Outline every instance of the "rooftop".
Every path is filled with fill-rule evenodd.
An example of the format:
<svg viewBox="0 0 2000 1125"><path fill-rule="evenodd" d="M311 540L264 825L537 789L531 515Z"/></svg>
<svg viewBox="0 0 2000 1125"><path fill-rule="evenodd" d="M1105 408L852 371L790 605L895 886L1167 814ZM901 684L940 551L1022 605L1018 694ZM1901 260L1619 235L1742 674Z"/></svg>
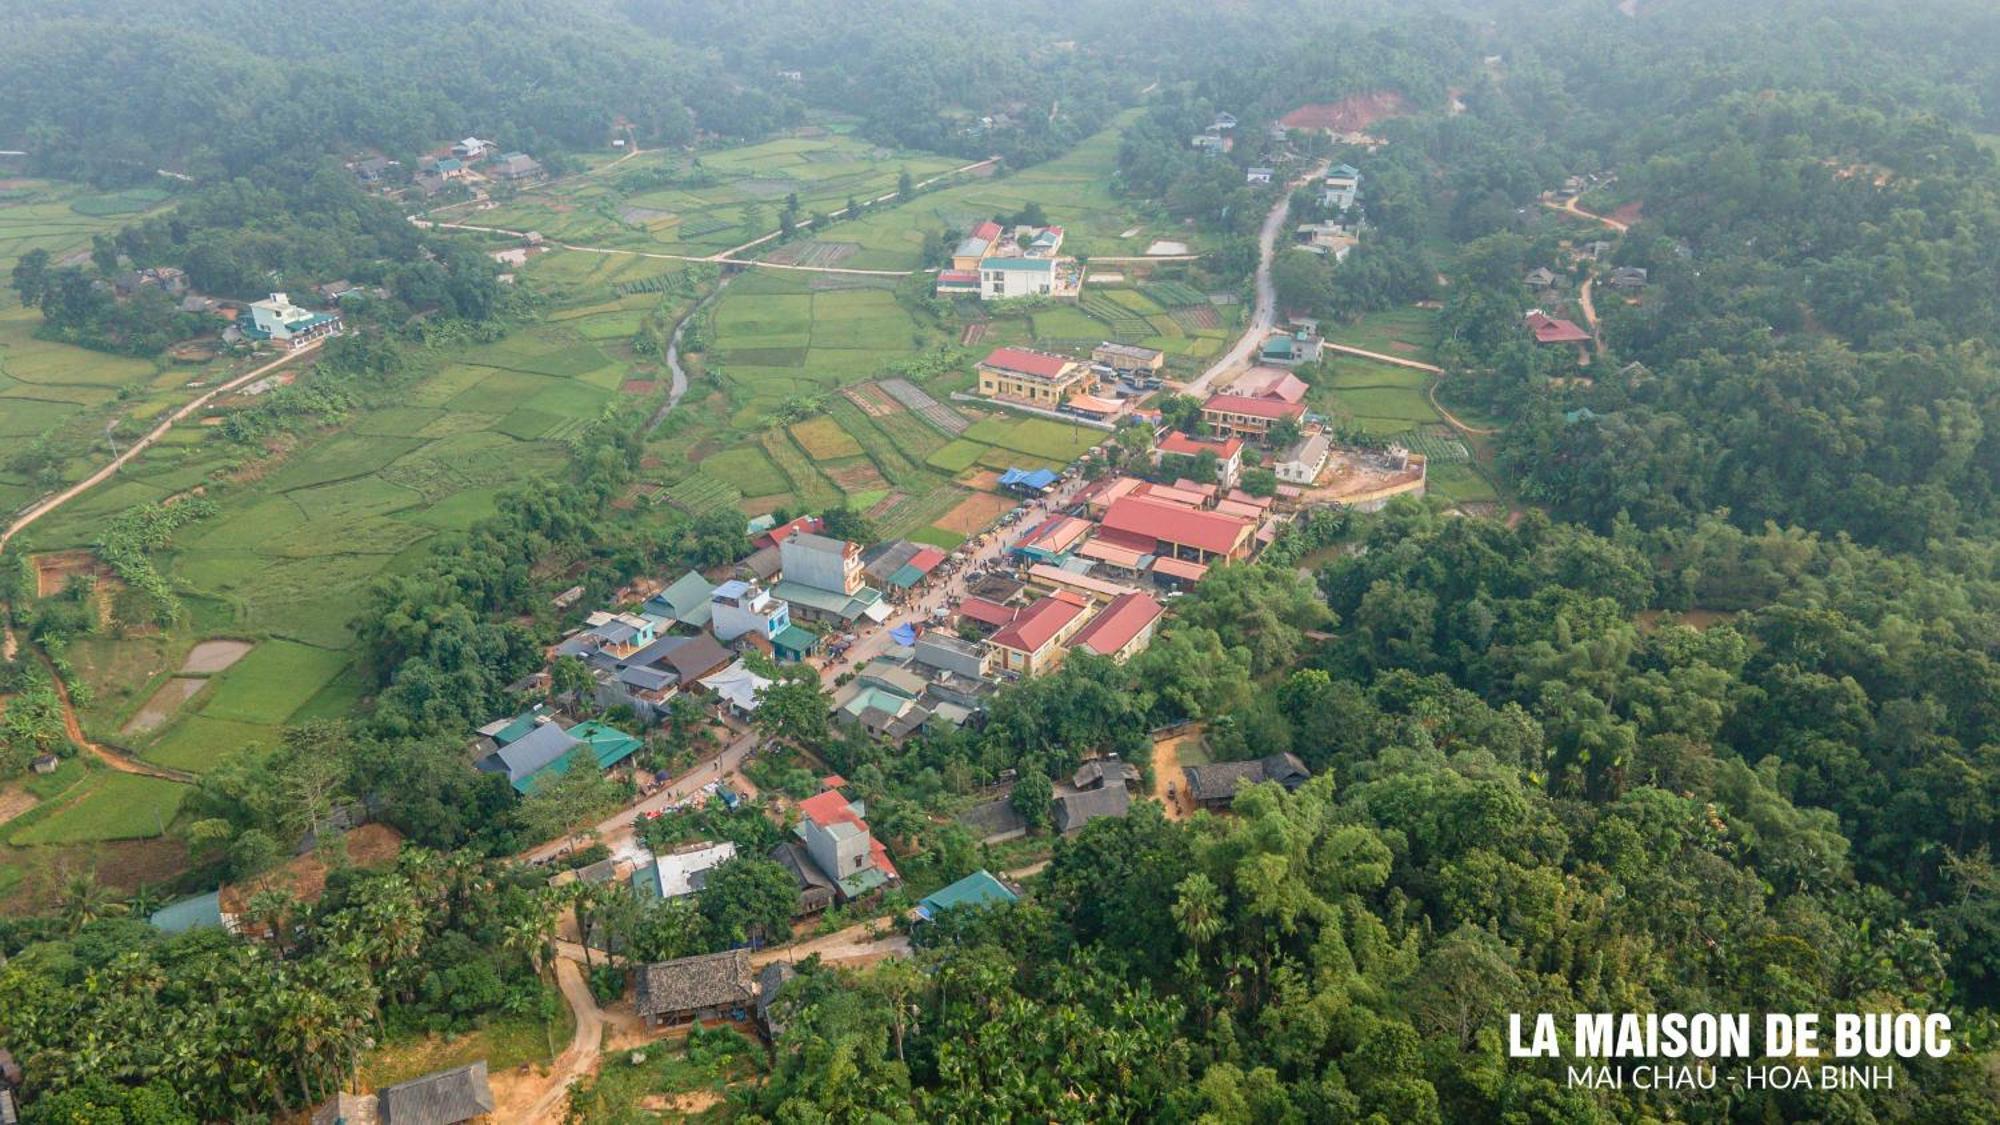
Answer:
<svg viewBox="0 0 2000 1125"><path fill-rule="evenodd" d="M997 348L988 354L980 365L1017 374L1022 374L1044 379L1056 379L1075 366L1075 361L1059 355L1019 348Z"/></svg>
<svg viewBox="0 0 2000 1125"><path fill-rule="evenodd" d="M453 1125L494 1113L495 1101L489 1082L486 1062L481 1060L468 1065L428 1075L381 1089L377 1094L377 1119L380 1125Z"/></svg>
<svg viewBox="0 0 2000 1125"><path fill-rule="evenodd" d="M1045 597L1030 605L991 638L991 644L1031 653L1039 650L1084 612L1083 607L1062 599Z"/></svg>
<svg viewBox="0 0 2000 1125"><path fill-rule="evenodd" d="M1108 654L1119 651L1162 616L1165 608L1150 596L1139 591L1118 595L1072 639L1072 648L1085 649L1098 654Z"/></svg>
<svg viewBox="0 0 2000 1125"><path fill-rule="evenodd" d="M1115 501L1105 512L1101 526L1113 532L1190 547L1214 554L1230 554L1237 550L1248 536L1253 525L1244 520L1211 512L1196 511L1135 496L1128 496Z"/></svg>
<svg viewBox="0 0 2000 1125"><path fill-rule="evenodd" d="M1160 453L1187 456L1197 456L1205 451L1213 453L1220 459L1226 461L1238 455L1243 447L1241 439L1233 437L1222 440L1192 437L1176 430L1160 440L1156 447Z"/></svg>
<svg viewBox="0 0 2000 1125"><path fill-rule="evenodd" d="M916 907L919 917L929 919L946 910L962 907L982 907L1011 904L1018 901L1019 896L988 871L981 869L923 898Z"/></svg>
<svg viewBox="0 0 2000 1125"><path fill-rule="evenodd" d="M648 964L639 970L635 994L635 1007L640 1016L654 1016L712 1008L747 1007L755 1002L755 990L749 950L733 949L723 952Z"/></svg>
<svg viewBox="0 0 2000 1125"><path fill-rule="evenodd" d="M1205 403L1202 410L1271 420L1286 417L1297 419L1305 414L1304 404L1268 398L1252 397L1236 394L1222 393L1211 396Z"/></svg>

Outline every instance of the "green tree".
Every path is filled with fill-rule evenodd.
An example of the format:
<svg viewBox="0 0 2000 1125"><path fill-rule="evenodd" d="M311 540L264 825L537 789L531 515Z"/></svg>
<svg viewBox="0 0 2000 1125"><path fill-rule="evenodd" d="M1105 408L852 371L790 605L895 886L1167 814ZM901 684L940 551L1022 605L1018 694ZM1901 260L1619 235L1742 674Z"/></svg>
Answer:
<svg viewBox="0 0 2000 1125"><path fill-rule="evenodd" d="M799 894L796 882L784 867L766 858L738 856L711 871L696 905L704 923L707 942L711 948L727 948L754 942L783 940L789 935L791 919L797 911Z"/></svg>

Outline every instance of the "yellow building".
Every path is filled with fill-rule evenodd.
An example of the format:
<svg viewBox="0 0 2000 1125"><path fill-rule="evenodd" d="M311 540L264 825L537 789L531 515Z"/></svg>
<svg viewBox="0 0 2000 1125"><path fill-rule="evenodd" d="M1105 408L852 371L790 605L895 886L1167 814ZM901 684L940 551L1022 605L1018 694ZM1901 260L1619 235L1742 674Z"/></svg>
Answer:
<svg viewBox="0 0 2000 1125"><path fill-rule="evenodd" d="M990 353L977 367L980 395L1009 398L1053 408L1062 403L1070 391L1088 378L1088 369L1082 364L1061 356L1018 348L999 348Z"/></svg>

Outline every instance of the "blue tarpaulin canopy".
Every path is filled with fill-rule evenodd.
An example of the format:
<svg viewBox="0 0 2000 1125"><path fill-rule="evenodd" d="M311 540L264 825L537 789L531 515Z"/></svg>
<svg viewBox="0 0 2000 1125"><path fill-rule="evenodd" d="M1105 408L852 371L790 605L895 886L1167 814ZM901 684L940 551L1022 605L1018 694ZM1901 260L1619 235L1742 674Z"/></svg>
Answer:
<svg viewBox="0 0 2000 1125"><path fill-rule="evenodd" d="M1037 491L1044 491L1055 483L1058 478L1057 474L1047 469L1025 470L1011 467L1000 476L998 483L1004 487L1021 488Z"/></svg>
<svg viewBox="0 0 2000 1125"><path fill-rule="evenodd" d="M892 628L889 635L891 640L898 645L907 646L913 645L917 637L916 629L911 625L906 623Z"/></svg>

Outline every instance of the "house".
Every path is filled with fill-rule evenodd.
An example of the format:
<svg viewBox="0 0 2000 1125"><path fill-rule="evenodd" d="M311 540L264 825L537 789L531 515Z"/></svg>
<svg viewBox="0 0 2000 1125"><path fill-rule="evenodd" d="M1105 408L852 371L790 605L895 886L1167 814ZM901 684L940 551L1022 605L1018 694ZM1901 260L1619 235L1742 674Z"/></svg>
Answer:
<svg viewBox="0 0 2000 1125"><path fill-rule="evenodd" d="M998 249L1004 230L999 223L988 220L977 224L953 251L952 268L957 271L977 272L982 261Z"/></svg>
<svg viewBox="0 0 2000 1125"><path fill-rule="evenodd" d="M586 618L586 628L556 647L558 655L585 655L584 648L593 649L616 660L625 660L654 644L656 640L656 622L654 618L635 614L598 611Z"/></svg>
<svg viewBox="0 0 2000 1125"><path fill-rule="evenodd" d="M797 804L801 819L794 830L813 863L835 884L843 901L857 899L900 878L889 857L885 846L873 837L859 807L850 803L837 789L828 789Z"/></svg>
<svg viewBox="0 0 2000 1125"><path fill-rule="evenodd" d="M1051 562L1063 560L1076 548L1091 529L1089 521L1071 516L1057 515L1050 517L1024 535L1012 548L1014 554L1031 562Z"/></svg>
<svg viewBox="0 0 2000 1125"><path fill-rule="evenodd" d="M1199 563L1247 557L1256 524L1251 521L1211 512L1193 510L1139 496L1128 496L1111 504L1100 523L1099 537L1162 558L1177 558Z"/></svg>
<svg viewBox="0 0 2000 1125"><path fill-rule="evenodd" d="M1245 184L1256 185L1268 185L1272 183L1275 172L1273 168L1262 166L1254 166L1247 169L1245 176Z"/></svg>
<svg viewBox="0 0 2000 1125"><path fill-rule="evenodd" d="M1081 830L1089 821L1105 817L1123 818L1130 810L1131 794L1124 786L1118 785L1071 793L1059 793L1052 800L1053 827L1062 835L1071 835Z"/></svg>
<svg viewBox="0 0 2000 1125"><path fill-rule="evenodd" d="M760 586L738 580L731 580L720 585L712 592L710 617L714 636L721 642L732 642L748 633L772 640L793 627L788 604L772 595Z"/></svg>
<svg viewBox="0 0 2000 1125"><path fill-rule="evenodd" d="M314 313L292 304L286 293L274 292L266 299L250 303L251 325L243 325L238 322L246 337L255 340L270 340L295 349L317 340L340 333L342 322L338 313Z"/></svg>
<svg viewBox="0 0 2000 1125"><path fill-rule="evenodd" d="M1206 156L1220 156L1233 150L1233 137L1215 132L1206 132L1192 136L1190 143L1192 147Z"/></svg>
<svg viewBox="0 0 2000 1125"><path fill-rule="evenodd" d="M746 579L767 583L772 581L778 577L782 568L782 558L777 545L759 547L737 565L737 573Z"/></svg>
<svg viewBox="0 0 2000 1125"><path fill-rule="evenodd" d="M583 743L549 717L543 716L528 732L504 744L474 764L479 771L503 774L517 794L533 792L541 783L543 775L554 767L556 776L568 768L567 757Z"/></svg>
<svg viewBox="0 0 2000 1125"><path fill-rule="evenodd" d="M1161 439L1155 447L1153 461L1156 466L1167 455L1199 458L1204 452L1216 457L1215 479L1224 487L1233 487L1240 476L1243 444L1240 438L1231 437L1220 439L1194 438L1176 430Z"/></svg>
<svg viewBox="0 0 2000 1125"><path fill-rule="evenodd" d="M1226 389L1229 394L1253 398L1271 399L1287 403L1302 403L1310 390L1310 385L1289 370L1275 367L1253 366L1250 370L1232 382Z"/></svg>
<svg viewBox="0 0 2000 1125"><path fill-rule="evenodd" d="M1258 363L1286 367L1292 367L1319 361L1323 342L1312 328L1300 328L1290 332L1278 332L1267 338L1259 352Z"/></svg>
<svg viewBox="0 0 2000 1125"><path fill-rule="evenodd" d="M1071 649L1104 656L1121 663L1146 648L1153 637L1165 608L1150 596L1140 592L1129 592L1115 597L1074 635L1070 643Z"/></svg>
<svg viewBox="0 0 2000 1125"><path fill-rule="evenodd" d="M1019 901L1019 895L986 870L981 869L921 899L913 911L915 918L924 921L933 920L946 911L963 908L979 909L1012 905Z"/></svg>
<svg viewBox="0 0 2000 1125"><path fill-rule="evenodd" d="M1059 253L1065 237L1064 228L1057 226L1050 226L1041 229L1019 228L1026 243L1024 251L1027 256L1033 258L1055 258Z"/></svg>
<svg viewBox="0 0 2000 1125"><path fill-rule="evenodd" d="M757 998L748 949L733 949L728 951L647 964L637 970L634 1005L646 1028L675 1027L704 1020L730 1020L746 1018Z"/></svg>
<svg viewBox="0 0 2000 1125"><path fill-rule="evenodd" d="M1027 823L1012 805L1010 797L1004 795L973 806L955 818L978 842L989 845L1021 838L1027 834Z"/></svg>
<svg viewBox="0 0 2000 1125"><path fill-rule="evenodd" d="M1331 440L1323 432L1309 435L1278 454L1274 468L1279 480L1292 484L1309 485L1315 483L1327 464L1331 450Z"/></svg>
<svg viewBox="0 0 2000 1125"><path fill-rule="evenodd" d="M1005 347L995 349L976 365L980 394L991 397L1014 399L1049 407L1059 405L1070 391L1090 377L1086 366L1064 356L1021 348Z"/></svg>
<svg viewBox="0 0 2000 1125"><path fill-rule="evenodd" d="M981 262L979 270L981 285L980 295L982 300L995 300L1054 295L1057 286L1056 263L1053 259L1025 257L993 257Z"/></svg>
<svg viewBox="0 0 2000 1125"><path fill-rule="evenodd" d="M437 195L445 189L449 182L446 178L432 171L427 170L419 173L413 180L414 185L421 195L427 198Z"/></svg>
<svg viewBox="0 0 2000 1125"><path fill-rule="evenodd" d="M1119 787L1136 791L1142 780L1140 768L1113 755L1085 761L1072 776L1072 784L1075 789L1082 791L1111 787Z"/></svg>
<svg viewBox="0 0 2000 1125"><path fill-rule="evenodd" d="M1155 376L1164 368L1164 351L1133 345L1108 341L1099 344L1092 350L1091 363L1108 367L1121 376Z"/></svg>
<svg viewBox="0 0 2000 1125"><path fill-rule="evenodd" d="M462 179L465 173L465 164L461 159L454 157L446 157L432 160L424 167L424 171L446 180Z"/></svg>
<svg viewBox="0 0 2000 1125"><path fill-rule="evenodd" d="M1227 809L1240 789L1268 781L1277 782L1288 790L1295 790L1311 777L1311 773L1296 755L1286 752L1259 759L1183 767L1190 797L1200 808Z"/></svg>
<svg viewBox="0 0 2000 1125"><path fill-rule="evenodd" d="M1296 248L1308 252L1321 255L1331 255L1336 262L1343 261L1358 243L1358 237L1343 224L1332 220L1299 224L1295 229Z"/></svg>
<svg viewBox="0 0 2000 1125"><path fill-rule="evenodd" d="M861 550L856 544L802 531L789 537L779 544L783 578L771 592L788 603L793 617L809 621L821 621L848 626L864 618L878 623L888 618L891 608L879 589L865 585Z"/></svg>
<svg viewBox="0 0 2000 1125"><path fill-rule="evenodd" d="M1579 345L1591 341L1591 335L1569 320L1549 316L1538 308L1526 313L1525 322L1539 345Z"/></svg>
<svg viewBox="0 0 2000 1125"><path fill-rule="evenodd" d="M661 624L684 624L697 629L706 627L710 624L713 611L712 598L718 587L693 571L689 571L646 601L640 610L644 615L655 619Z"/></svg>
<svg viewBox="0 0 2000 1125"><path fill-rule="evenodd" d="M977 270L965 270L950 269L938 271L934 284L934 294L939 297L962 296L979 296L981 286L981 276Z"/></svg>
<svg viewBox="0 0 2000 1125"><path fill-rule="evenodd" d="M737 856L737 846L729 841L715 844L698 845L655 858L653 862L634 872L630 879L631 886L642 898L673 899L696 894L705 886L709 873Z"/></svg>
<svg viewBox="0 0 2000 1125"><path fill-rule="evenodd" d="M589 720L570 728L568 734L586 747L600 770L608 770L628 759L643 747L641 740L625 732L600 721Z"/></svg>
<svg viewBox="0 0 2000 1125"><path fill-rule="evenodd" d="M1061 663L1066 641L1084 624L1088 614L1085 606L1069 599L1049 595L1029 605L986 640L998 669L1024 676L1050 671Z"/></svg>
<svg viewBox="0 0 2000 1125"><path fill-rule="evenodd" d="M38 775L46 775L53 774L60 766L60 759L54 754L45 753L34 758L31 764L32 771Z"/></svg>
<svg viewBox="0 0 2000 1125"><path fill-rule="evenodd" d="M959 623L969 622L985 631L1001 629L1011 623L1019 613L1016 609L981 597L969 595L961 599L957 609Z"/></svg>
<svg viewBox="0 0 2000 1125"><path fill-rule="evenodd" d="M912 662L935 671L976 680L984 679L989 674L991 654L986 647L943 633L928 630L916 642L913 648Z"/></svg>
<svg viewBox="0 0 2000 1125"><path fill-rule="evenodd" d="M837 896L837 887L810 857L802 843L795 841L787 841L774 846L767 857L782 866L792 875L799 893L799 902L795 912L796 916L812 916L823 912L834 904Z"/></svg>
<svg viewBox="0 0 2000 1125"><path fill-rule="evenodd" d="M793 535L801 533L818 533L824 530L824 521L822 517L814 515L796 517L784 524L769 528L755 535L752 540L753 546L760 548L774 548Z"/></svg>
<svg viewBox="0 0 2000 1125"><path fill-rule="evenodd" d="M1539 267L1528 272L1523 279L1523 284L1528 288L1540 291L1554 288L1559 278L1553 271L1546 267Z"/></svg>
<svg viewBox="0 0 2000 1125"><path fill-rule="evenodd" d="M313 1111L311 1125L450 1125L484 1118L494 1113L496 1106L485 1059L387 1087L370 1096L342 1092Z"/></svg>
<svg viewBox="0 0 2000 1125"><path fill-rule="evenodd" d="M1279 418L1287 418L1296 422L1304 418L1307 409L1303 403L1286 402L1280 399L1253 398L1226 392L1211 396L1204 404L1202 410L1203 421L1215 432L1225 435L1243 434L1264 435Z"/></svg>
<svg viewBox="0 0 2000 1125"><path fill-rule="evenodd" d="M725 667L734 659L734 655L711 635L703 633L691 637L675 636L661 638L634 657L633 663L663 667L674 672L682 684L695 683Z"/></svg>
<svg viewBox="0 0 2000 1125"><path fill-rule="evenodd" d="M1351 165L1343 163L1329 170L1323 181L1320 203L1323 208L1335 211L1344 211L1354 206L1357 197L1361 173Z"/></svg>
<svg viewBox="0 0 2000 1125"><path fill-rule="evenodd" d="M1644 288L1648 285L1648 270L1640 267L1616 267L1611 272L1608 283L1611 287L1621 290L1630 290Z"/></svg>
<svg viewBox="0 0 2000 1125"><path fill-rule="evenodd" d="M1006 491L1019 496L1036 497L1044 495L1056 485L1061 478L1054 471L1046 469L1025 470L1011 466L999 476L997 483Z"/></svg>
<svg viewBox="0 0 2000 1125"><path fill-rule="evenodd" d="M488 174L500 180L517 182L540 176L544 170L538 161L524 153L514 152L505 155L487 169Z"/></svg>
<svg viewBox="0 0 2000 1125"><path fill-rule="evenodd" d="M1227 112L1217 112L1209 129L1220 132L1234 129L1238 123L1238 118Z"/></svg>
<svg viewBox="0 0 2000 1125"><path fill-rule="evenodd" d="M496 147L494 143L473 137L467 137L455 143L452 147L453 156L466 160L477 160L485 157Z"/></svg>
<svg viewBox="0 0 2000 1125"><path fill-rule="evenodd" d="M721 703L738 716L746 719L755 713L759 705L759 695L774 682L749 670L746 660L738 660L722 670L701 678L698 682L702 687L716 696Z"/></svg>
<svg viewBox="0 0 2000 1125"><path fill-rule="evenodd" d="M922 729L932 716L932 711L913 698L878 686L850 683L846 701L834 709L834 719L844 726L859 726L880 737L899 743Z"/></svg>

